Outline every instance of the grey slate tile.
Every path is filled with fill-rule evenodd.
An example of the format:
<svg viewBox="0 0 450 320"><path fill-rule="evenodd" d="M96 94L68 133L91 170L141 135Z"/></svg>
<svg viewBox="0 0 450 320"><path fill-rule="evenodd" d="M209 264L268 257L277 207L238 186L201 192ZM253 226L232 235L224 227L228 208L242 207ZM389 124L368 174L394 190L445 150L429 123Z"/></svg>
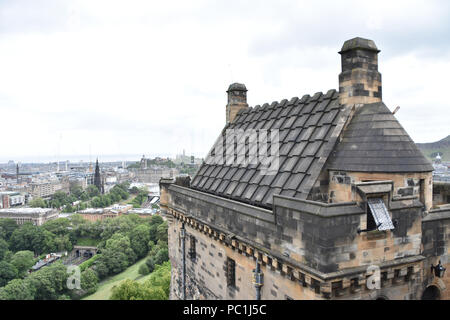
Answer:
<svg viewBox="0 0 450 320"><path fill-rule="evenodd" d="M240 165L235 161L238 154L247 155L246 160L251 160L251 156L256 156L256 146L240 146L234 147L235 155L229 155L229 163L222 164L203 164L192 181L191 187L203 191L264 207L271 208L273 201L273 194L283 194L305 198L305 193L315 182L310 180L317 176L308 171L313 170L320 171L324 163L318 164L319 152L325 154L331 151L332 147L329 143L331 138L331 133L339 118L344 115L344 111L339 105L337 100L338 96L335 90L329 90L327 94L317 93L313 96L305 95L300 98L295 97L289 100L284 99L279 102L257 106L240 111L234 122L224 128L251 130L255 129L278 130L279 136L279 166L275 175L271 176L261 174L262 165L246 163ZM357 133L348 135L347 139L355 139L359 129L355 129ZM380 127L379 130L396 129L394 125L386 127ZM267 147L268 152L273 153L273 146L269 143ZM373 113L366 113L364 117L373 117Z"/></svg>

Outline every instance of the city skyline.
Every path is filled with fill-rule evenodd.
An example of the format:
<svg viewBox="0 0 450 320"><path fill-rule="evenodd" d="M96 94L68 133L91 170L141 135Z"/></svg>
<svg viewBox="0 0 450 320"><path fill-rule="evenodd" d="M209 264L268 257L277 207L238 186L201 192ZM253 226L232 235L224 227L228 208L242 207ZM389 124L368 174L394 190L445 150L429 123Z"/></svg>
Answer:
<svg viewBox="0 0 450 320"><path fill-rule="evenodd" d="M39 155L39 156L28 155L12 157L7 155L0 155L0 164L5 164L10 161L14 161L16 163L54 163L58 161L62 163L68 160L73 163L77 163L81 161L87 163L95 163L96 158L98 157L100 163L105 162L116 162L123 161L138 162L142 157L143 153L136 153L134 154L103 154L97 155L97 154L90 156L88 154L74 155L62 155L58 158L54 156ZM175 156L183 153L177 152L173 154L171 153L163 154L165 153L144 153L145 157L151 159L156 157L171 158L175 158ZM197 158L203 158L203 156L199 155L193 155ZM186 155L191 156L191 153Z"/></svg>

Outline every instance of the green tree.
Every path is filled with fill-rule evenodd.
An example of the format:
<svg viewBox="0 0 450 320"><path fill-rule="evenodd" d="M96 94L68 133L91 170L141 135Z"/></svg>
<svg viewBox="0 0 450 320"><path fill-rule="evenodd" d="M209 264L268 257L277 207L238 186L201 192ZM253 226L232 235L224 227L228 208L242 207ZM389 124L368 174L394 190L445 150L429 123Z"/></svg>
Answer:
<svg viewBox="0 0 450 320"><path fill-rule="evenodd" d="M111 300L167 300L169 295L170 287L170 263L166 262L164 265L160 266L151 274L149 279L142 284L136 281L128 279L120 283L120 285L113 287L112 291Z"/></svg>
<svg viewBox="0 0 450 320"><path fill-rule="evenodd" d="M153 215L150 220L150 224L153 225L159 225L163 223L164 221L162 217L158 215Z"/></svg>
<svg viewBox="0 0 450 320"><path fill-rule="evenodd" d="M108 268L106 260L102 259L103 255L102 253L102 255L98 260L94 268L98 275L99 279L102 279L106 277L110 272L109 268Z"/></svg>
<svg viewBox="0 0 450 320"><path fill-rule="evenodd" d="M82 201L86 201L90 199L88 198L90 198L88 193L85 191L84 191L80 194L79 199Z"/></svg>
<svg viewBox="0 0 450 320"><path fill-rule="evenodd" d="M126 280L120 283L120 285L112 287L112 292L110 300L144 300L146 297L146 292L144 292L143 286L139 283L130 279L126 279Z"/></svg>
<svg viewBox="0 0 450 320"><path fill-rule="evenodd" d="M135 186L134 186L130 189L130 193L133 194L138 194L139 193L139 189Z"/></svg>
<svg viewBox="0 0 450 320"><path fill-rule="evenodd" d="M90 269L87 269L81 273L81 287L87 294L91 294L95 292L98 288L98 282L99 280L97 274L94 270Z"/></svg>
<svg viewBox="0 0 450 320"><path fill-rule="evenodd" d="M122 252L111 249L106 249L102 251L102 256L98 260L98 270L96 269L99 275L105 276L109 274L114 274L119 273L125 270L129 264L126 254Z"/></svg>
<svg viewBox="0 0 450 320"><path fill-rule="evenodd" d="M153 272L155 268L155 264L154 259L153 257L150 257L146 259L145 263L147 267L147 268L149 271L149 273Z"/></svg>
<svg viewBox="0 0 450 320"><path fill-rule="evenodd" d="M26 251L19 251L14 254L11 259L11 264L15 266L18 272L18 276L23 277L27 272L35 263L34 255L33 252L25 250Z"/></svg>
<svg viewBox="0 0 450 320"><path fill-rule="evenodd" d="M126 269L126 267L130 265L136 261L136 255L131 247L130 241L128 237L120 233L115 233L106 241L104 250L102 248L102 256L98 260L100 270L96 270L101 278L107 270L108 274L115 274L120 272Z"/></svg>
<svg viewBox="0 0 450 320"><path fill-rule="evenodd" d="M168 249L164 248L163 248L159 250L155 256L154 260L156 265L161 264L169 260L168 251Z"/></svg>
<svg viewBox="0 0 450 320"><path fill-rule="evenodd" d="M171 270L171 266L169 261L167 261L160 266L157 266L150 276L150 277L144 284L145 286L150 287L158 287L162 289L164 296L159 299L162 300L167 300L169 296L170 290Z"/></svg>
<svg viewBox="0 0 450 320"><path fill-rule="evenodd" d="M44 230L37 226L36 226L29 222L23 224L20 228L15 230L11 236L10 241L10 249L13 251L25 250L29 250L33 251L38 255L42 253L45 247L46 237L44 233Z"/></svg>
<svg viewBox="0 0 450 320"><path fill-rule="evenodd" d="M137 226L131 231L130 236L131 245L138 258L143 257L147 254L148 250L148 243L150 240L150 227L144 224L141 224Z"/></svg>
<svg viewBox="0 0 450 320"><path fill-rule="evenodd" d="M59 208L62 206L67 205L73 202L74 199L73 199L64 192L62 191L58 191L53 194L51 202L51 206L54 208Z"/></svg>
<svg viewBox="0 0 450 320"><path fill-rule="evenodd" d="M121 282L119 286L115 286L112 290L112 294L109 300L163 300L167 299L164 290L160 287L151 287L132 280L128 279L122 282Z"/></svg>
<svg viewBox="0 0 450 320"><path fill-rule="evenodd" d="M46 208L47 206L45 202L42 198L34 198L29 202L29 206L35 208Z"/></svg>
<svg viewBox="0 0 450 320"><path fill-rule="evenodd" d="M144 264L141 264L138 270L139 274L144 276L150 273L150 271L146 264L147 263L142 263Z"/></svg>
<svg viewBox="0 0 450 320"><path fill-rule="evenodd" d="M54 238L54 242L55 248L54 246L56 252L69 251L70 251L73 249L73 245L68 234L63 236L58 236Z"/></svg>
<svg viewBox="0 0 450 320"><path fill-rule="evenodd" d="M80 199L81 195L82 195L83 191L82 187L77 185L74 185L74 186L70 188L70 193L78 199Z"/></svg>
<svg viewBox="0 0 450 320"><path fill-rule="evenodd" d="M30 274L24 281L29 282L36 290L34 300L56 300L60 295L66 291L67 287L66 285L68 276L67 270L65 266L60 262L56 262L39 270Z"/></svg>
<svg viewBox="0 0 450 320"><path fill-rule="evenodd" d="M98 189L95 185L89 185L86 189L86 191L90 198L92 198L92 197L100 195L100 193Z"/></svg>
<svg viewBox="0 0 450 320"><path fill-rule="evenodd" d="M15 220L7 218L0 218L0 237L7 241L9 240L12 234L15 230L19 228L19 227L15 221Z"/></svg>
<svg viewBox="0 0 450 320"><path fill-rule="evenodd" d="M4 259L5 256L8 251L9 246L8 245L8 244L4 239L0 238L0 261Z"/></svg>
<svg viewBox="0 0 450 320"><path fill-rule="evenodd" d="M100 197L96 196L92 198L90 202L90 205L95 208L101 207L101 202Z"/></svg>
<svg viewBox="0 0 450 320"><path fill-rule="evenodd" d="M70 203L66 205L63 210L64 213L71 213L75 211L75 209Z"/></svg>
<svg viewBox="0 0 450 320"><path fill-rule="evenodd" d="M0 300L34 300L35 294L36 289L32 286L30 282L20 279L14 279L9 282L5 287L0 288Z"/></svg>
<svg viewBox="0 0 450 320"><path fill-rule="evenodd" d="M79 206L78 210L85 210L87 207L86 203L81 203Z"/></svg>
<svg viewBox="0 0 450 320"><path fill-rule="evenodd" d="M57 199L53 200L50 201L50 206L53 208L60 208L62 205L62 203Z"/></svg>
<svg viewBox="0 0 450 320"><path fill-rule="evenodd" d="M69 229L71 225L70 220L66 218L60 218L48 221L41 226L41 228L50 232L56 235L65 235L69 234Z"/></svg>
<svg viewBox="0 0 450 320"><path fill-rule="evenodd" d="M9 281L14 279L18 276L18 271L16 267L12 264L5 261L0 261L0 287L2 287L6 285Z"/></svg>
<svg viewBox="0 0 450 320"><path fill-rule="evenodd" d="M42 252L47 253L49 253L57 251L56 248L55 240L56 236L52 233L46 230L42 230L44 238L44 243L43 245Z"/></svg>

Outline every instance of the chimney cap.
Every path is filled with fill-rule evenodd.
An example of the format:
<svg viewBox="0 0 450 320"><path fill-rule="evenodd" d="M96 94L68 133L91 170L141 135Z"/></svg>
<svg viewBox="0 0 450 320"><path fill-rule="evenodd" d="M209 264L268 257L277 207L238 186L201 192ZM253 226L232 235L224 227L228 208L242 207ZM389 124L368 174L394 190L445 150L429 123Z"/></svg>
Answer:
<svg viewBox="0 0 450 320"><path fill-rule="evenodd" d="M234 83L230 85L227 91L227 92L234 91L242 91L246 92L249 90L247 90L245 85L240 83Z"/></svg>
<svg viewBox="0 0 450 320"><path fill-rule="evenodd" d="M348 51L359 49L374 51L378 53L380 52L376 46L373 40L363 38L359 37L355 37L355 38L345 41L340 52L339 53L341 54Z"/></svg>

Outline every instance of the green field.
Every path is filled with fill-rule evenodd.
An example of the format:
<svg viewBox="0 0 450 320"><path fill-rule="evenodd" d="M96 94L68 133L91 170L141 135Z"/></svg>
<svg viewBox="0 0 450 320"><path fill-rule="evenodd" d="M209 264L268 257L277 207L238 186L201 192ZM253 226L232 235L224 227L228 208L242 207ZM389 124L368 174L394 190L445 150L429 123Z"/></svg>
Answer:
<svg viewBox="0 0 450 320"><path fill-rule="evenodd" d="M97 246L97 245L100 241L99 239L85 238L79 238L77 241L76 245L79 246Z"/></svg>
<svg viewBox="0 0 450 320"><path fill-rule="evenodd" d="M129 267L123 272L111 277L109 277L99 283L99 287L97 291L93 294L83 298L82 300L108 300L111 294L113 286L121 284L119 283L126 279L136 280L139 282L143 282L149 278L150 274L145 276L141 276L138 272L138 270L141 264L145 263L146 257L137 262L133 265Z"/></svg>

